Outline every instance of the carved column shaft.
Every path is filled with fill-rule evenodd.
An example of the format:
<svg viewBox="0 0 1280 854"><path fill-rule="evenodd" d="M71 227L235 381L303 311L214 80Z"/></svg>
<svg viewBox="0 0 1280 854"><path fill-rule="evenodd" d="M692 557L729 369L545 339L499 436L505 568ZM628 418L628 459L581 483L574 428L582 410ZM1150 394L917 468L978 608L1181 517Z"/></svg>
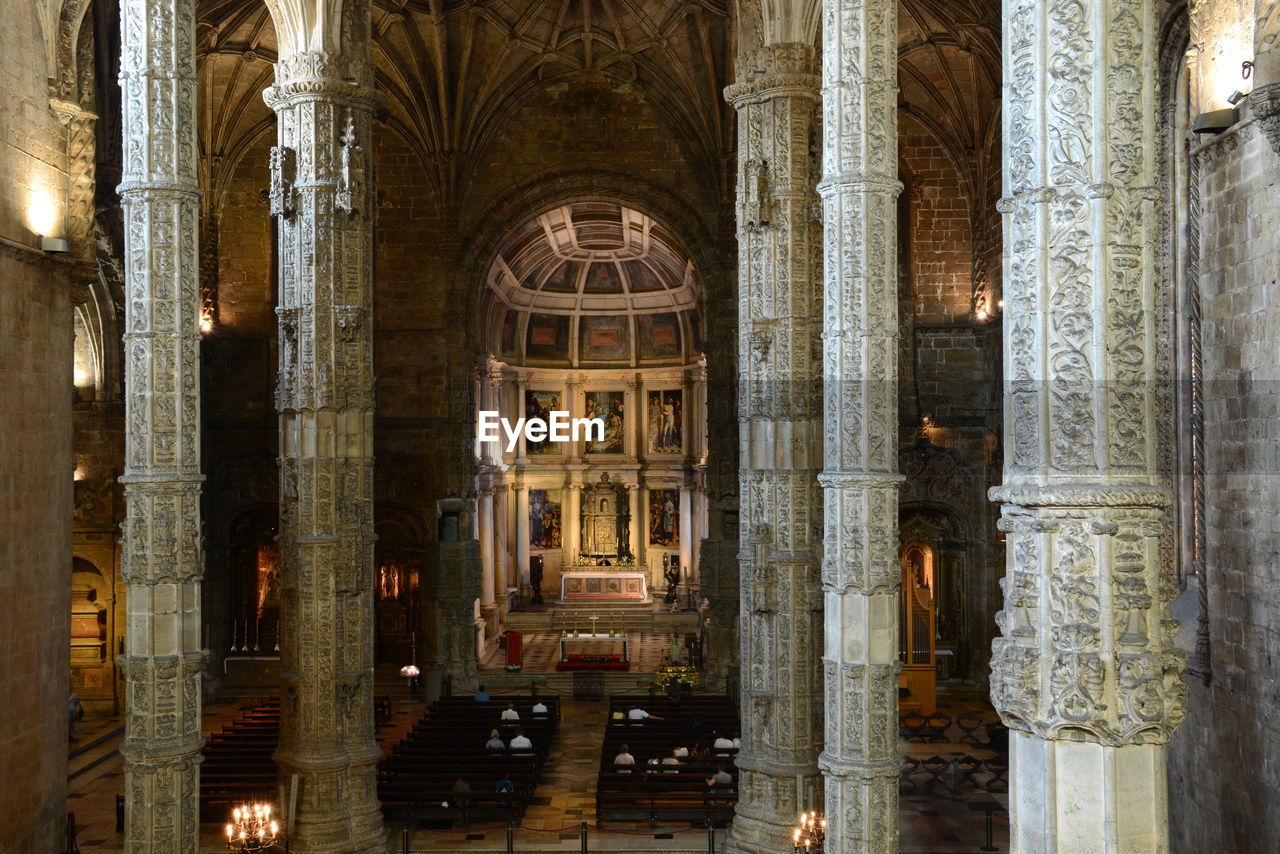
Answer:
<svg viewBox="0 0 1280 854"><path fill-rule="evenodd" d="M1157 32L1151 0L1087 0L1083 5L1011 0L1006 3L1004 158L1006 274L1005 485L991 491L1002 507L1008 562L992 663L992 701L1011 730L1011 850L1015 852L1163 852L1168 850L1164 745L1184 715L1183 656L1175 651L1167 604L1172 589L1160 571L1161 518L1170 497L1157 472L1155 298L1156 164L1154 75Z"/></svg>
<svg viewBox="0 0 1280 854"><path fill-rule="evenodd" d="M271 204L278 221L280 270L278 411L280 415L281 549L283 605L281 741L276 756L284 774L302 777L292 849L302 851L384 851L385 833L376 795L376 762L382 757L373 735L373 437L374 385L372 355L372 192L367 179L374 94L367 52L354 49L346 56L307 52L283 59L276 65L276 83L263 95L278 117L278 145L272 152Z"/></svg>
<svg viewBox="0 0 1280 854"><path fill-rule="evenodd" d="M798 811L820 806L822 797L817 764L822 718L820 679L821 604L818 563L821 499L817 476L821 461L820 321L821 301L814 137L820 84L813 48L800 43L769 46L739 60L739 82L725 92L738 111L739 188L738 196L740 364L739 409L741 436L741 643L743 740L737 763L741 771L737 815L726 851L769 852L788 849Z"/></svg>
<svg viewBox="0 0 1280 854"><path fill-rule="evenodd" d="M826 732L822 757L828 827L828 852L896 852L898 837L898 652L901 573L897 558L898 483L897 456L898 355L896 201L901 188L897 178L897 4L891 0L825 0L823 7L823 196L825 308L824 327L824 551Z"/></svg>
<svg viewBox="0 0 1280 854"><path fill-rule="evenodd" d="M197 854L199 843L198 769L201 746L200 668L203 658L200 633L200 582L202 570L198 298L198 232L200 193L196 176L194 0L130 1L121 5L124 40L120 75L123 93L124 179L120 187L126 238L126 436L124 484L127 509L122 538L122 576L126 584L127 631L125 653L121 658L127 693L126 736L121 750L125 768L126 816L125 845L130 854Z"/></svg>

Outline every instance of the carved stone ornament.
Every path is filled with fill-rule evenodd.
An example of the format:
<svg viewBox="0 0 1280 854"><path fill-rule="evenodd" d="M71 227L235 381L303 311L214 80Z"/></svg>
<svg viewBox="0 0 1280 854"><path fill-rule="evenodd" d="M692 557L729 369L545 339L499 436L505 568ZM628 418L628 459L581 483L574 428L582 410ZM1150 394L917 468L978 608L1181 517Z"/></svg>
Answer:
<svg viewBox="0 0 1280 854"><path fill-rule="evenodd" d="M1280 156L1280 81L1255 88L1248 96L1248 102L1252 111L1276 154Z"/></svg>
<svg viewBox="0 0 1280 854"><path fill-rule="evenodd" d="M295 151L291 148L279 145L271 147L269 160L270 170L269 207L271 216L289 217L295 212L295 206L293 185L296 172Z"/></svg>
<svg viewBox="0 0 1280 854"><path fill-rule="evenodd" d="M760 160L752 159L744 162L740 188L738 220L743 228L758 228L769 225L768 197L769 193L767 173L769 164Z"/></svg>
<svg viewBox="0 0 1280 854"><path fill-rule="evenodd" d="M353 119L349 114L342 139L341 156L341 170L334 205L340 210L350 213L360 211L364 206L367 193L365 170L365 157L362 147L358 145Z"/></svg>

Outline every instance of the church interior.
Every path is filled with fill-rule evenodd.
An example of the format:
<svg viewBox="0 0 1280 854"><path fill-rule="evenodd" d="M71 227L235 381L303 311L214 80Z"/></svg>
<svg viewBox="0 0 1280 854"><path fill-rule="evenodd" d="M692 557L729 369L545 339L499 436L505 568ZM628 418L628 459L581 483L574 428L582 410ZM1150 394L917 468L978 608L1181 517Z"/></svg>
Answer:
<svg viewBox="0 0 1280 854"><path fill-rule="evenodd" d="M0 0L0 827L3 853L552 851L1105 854L1280 853L1280 0L214 0ZM596 435L479 438L480 416L599 419Z"/></svg>

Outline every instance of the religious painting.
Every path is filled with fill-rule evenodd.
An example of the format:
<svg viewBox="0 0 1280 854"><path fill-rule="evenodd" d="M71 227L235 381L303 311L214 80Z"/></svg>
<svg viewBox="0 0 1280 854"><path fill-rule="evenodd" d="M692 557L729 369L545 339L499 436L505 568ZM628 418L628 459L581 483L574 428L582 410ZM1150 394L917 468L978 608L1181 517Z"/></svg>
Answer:
<svg viewBox="0 0 1280 854"><path fill-rule="evenodd" d="M562 293L571 293L577 291L577 276L579 266L577 262L565 260L545 280L542 287L543 291Z"/></svg>
<svg viewBox="0 0 1280 854"><path fill-rule="evenodd" d="M516 344L516 339L519 317L518 311L508 309L505 313L502 325L500 347L503 355L517 355Z"/></svg>
<svg viewBox="0 0 1280 854"><path fill-rule="evenodd" d="M560 315L531 314L528 323L526 354L529 358L563 361L568 359L568 349L569 338L568 327L569 317Z"/></svg>
<svg viewBox="0 0 1280 854"><path fill-rule="evenodd" d="M682 411L683 393L681 389L673 390L652 390L648 392L647 454L678 454L682 452Z"/></svg>
<svg viewBox="0 0 1280 854"><path fill-rule="evenodd" d="M624 393L620 391L586 391L585 396L585 418L599 418L605 422L604 438L586 442L585 453L620 454L624 452L625 421L624 414Z"/></svg>
<svg viewBox="0 0 1280 854"><path fill-rule="evenodd" d="M649 545L653 546L673 548L679 546L679 514L680 498L678 489L649 489Z"/></svg>
<svg viewBox="0 0 1280 854"><path fill-rule="evenodd" d="M639 343L639 357L646 360L678 357L680 353L680 340L678 315L671 313L649 315L638 315L637 320L637 331Z"/></svg>
<svg viewBox="0 0 1280 854"><path fill-rule="evenodd" d="M579 320L580 338L579 350L581 359L585 361L629 361L631 356L629 318L625 316L587 316Z"/></svg>
<svg viewBox="0 0 1280 854"><path fill-rule="evenodd" d="M538 418L548 422L552 411L565 411L560 401L560 392L555 391L525 390L525 408L524 417L528 419ZM541 441L535 441L526 437L526 455L548 455L560 453L560 443L551 441L549 436Z"/></svg>
<svg viewBox="0 0 1280 854"><path fill-rule="evenodd" d="M621 276L616 265L612 262L598 262L590 265L584 283L583 292L591 294L618 294L623 292Z"/></svg>
<svg viewBox="0 0 1280 854"><path fill-rule="evenodd" d="M650 266L642 261L637 260L624 262L623 266L628 276L630 293L642 293L662 290L664 286L662 281Z"/></svg>
<svg viewBox="0 0 1280 854"><path fill-rule="evenodd" d="M561 530L561 490L536 490L530 489L529 497L530 547L537 549L558 549L562 547Z"/></svg>

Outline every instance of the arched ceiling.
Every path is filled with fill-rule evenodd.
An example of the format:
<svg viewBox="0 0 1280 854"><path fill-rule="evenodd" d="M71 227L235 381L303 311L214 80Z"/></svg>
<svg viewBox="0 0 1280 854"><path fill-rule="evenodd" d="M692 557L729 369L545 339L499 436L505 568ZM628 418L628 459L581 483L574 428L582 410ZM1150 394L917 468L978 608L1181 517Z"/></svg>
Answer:
<svg viewBox="0 0 1280 854"><path fill-rule="evenodd" d="M699 290L694 267L680 241L665 226L640 211L610 202L576 202L551 209L511 229L490 265L478 318L481 346L512 364L547 367L638 367L688 364L698 358L702 344Z"/></svg>
<svg viewBox="0 0 1280 854"><path fill-rule="evenodd" d="M505 122L533 91L559 85L589 90L605 87L634 94L653 107L710 182L721 180L723 159L732 142L728 110L721 93L730 80L731 22L727 0L384 0L375 4L373 18L378 87L388 95L388 122L401 130L425 162L436 168L441 195L451 201ZM276 35L263 0L199 0L200 52L206 92L207 150L213 156L232 156L246 133L258 133L271 118L261 100L261 90L271 82L270 62L276 57Z"/></svg>
<svg viewBox="0 0 1280 854"><path fill-rule="evenodd" d="M697 308L698 296L692 264L672 234L645 214L617 204L589 202L562 206L535 217L514 230L502 246L491 269L488 284L495 296L508 307L551 313L605 312L609 313L675 311Z"/></svg>
<svg viewBox="0 0 1280 854"><path fill-rule="evenodd" d="M984 0L900 0L898 33L900 109L929 131L949 154L962 178L966 195L974 205L981 205L993 169L998 175L1000 118L999 105L1001 60L999 4Z"/></svg>

